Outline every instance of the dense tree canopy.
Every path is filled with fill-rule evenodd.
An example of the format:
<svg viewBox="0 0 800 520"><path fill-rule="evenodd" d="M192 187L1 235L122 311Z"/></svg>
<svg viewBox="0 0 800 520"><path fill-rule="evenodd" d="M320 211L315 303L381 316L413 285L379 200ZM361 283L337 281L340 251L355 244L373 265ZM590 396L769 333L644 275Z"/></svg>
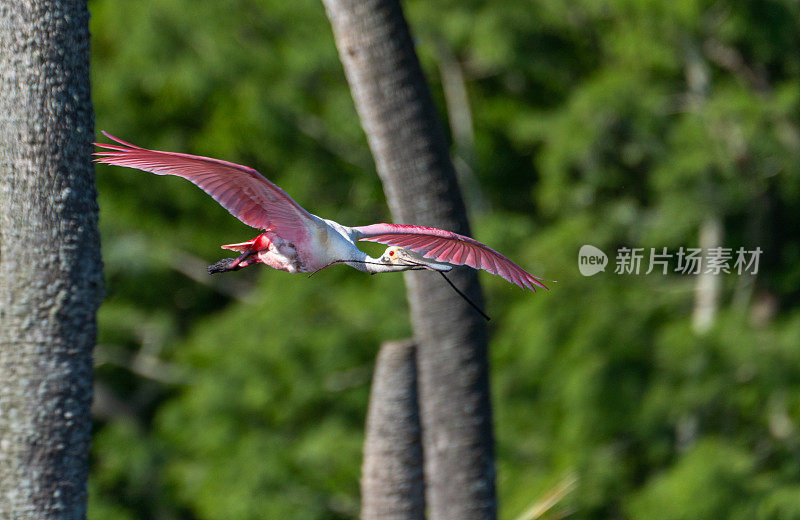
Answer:
<svg viewBox="0 0 800 520"><path fill-rule="evenodd" d="M473 220L473 234L538 275L559 281L549 293L524 293L495 276L482 275L489 315L501 518L514 519L569 477L576 485L555 507L551 517L680 519L793 518L799 515L800 318L797 287L800 282L800 11L794 2L665 2L554 0L490 2L409 0L404 5L443 119L451 123L450 138ZM186 182L117 168L97 167L108 297L99 314L98 381L90 511L91 519L357 518L358 478L369 382L379 342L410 335L401 276L367 276L343 267L328 269L310 279L262 268L209 279L203 268L224 256L218 245L252 238L252 231ZM143 146L219 157L255 167L313 212L353 226L388 219L388 212L320 1L227 0L92 0L93 81L97 126ZM705 333L692 325L700 278L675 272L677 258L646 276L650 249L700 248L707 223L717 222L718 247L762 251L757 275L718 274L712 325ZM578 271L578 251L584 243L598 247L610 257L606 271L587 278ZM617 252L624 247L645 249L640 274L615 274Z"/></svg>

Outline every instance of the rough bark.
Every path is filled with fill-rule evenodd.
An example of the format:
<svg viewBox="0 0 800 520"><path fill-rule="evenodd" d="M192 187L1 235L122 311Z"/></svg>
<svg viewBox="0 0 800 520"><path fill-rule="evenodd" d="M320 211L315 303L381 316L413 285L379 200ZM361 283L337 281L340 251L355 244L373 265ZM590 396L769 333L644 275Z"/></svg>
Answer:
<svg viewBox="0 0 800 520"><path fill-rule="evenodd" d="M96 314L102 291L96 197L90 154L92 150L93 120L89 82L89 16L85 0L17 0L0 3L0 518L78 520L86 517L88 462L91 429L92 351L96 335Z"/></svg>
<svg viewBox="0 0 800 520"><path fill-rule="evenodd" d="M341 60L395 221L439 227L469 235L466 212L442 130L398 0L323 0L332 25ZM489 397L486 328L481 317L433 272L410 272L405 275L415 337L418 347L418 369L425 461L426 499L432 520L492 519L496 517L494 459L490 401ZM476 273L468 268L452 271L451 279L472 299L480 304L482 299Z"/></svg>
<svg viewBox="0 0 800 520"><path fill-rule="evenodd" d="M379 353L373 378L367 422L361 485L362 495L361 520L423 520L425 511L421 430L418 404L416 366L416 348L413 341L384 342Z"/></svg>

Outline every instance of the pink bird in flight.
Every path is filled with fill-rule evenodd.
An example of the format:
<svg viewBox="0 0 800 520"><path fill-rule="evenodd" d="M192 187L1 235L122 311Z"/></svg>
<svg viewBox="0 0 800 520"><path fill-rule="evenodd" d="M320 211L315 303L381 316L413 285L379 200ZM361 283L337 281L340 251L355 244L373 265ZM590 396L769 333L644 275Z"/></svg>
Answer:
<svg viewBox="0 0 800 520"><path fill-rule="evenodd" d="M356 227L348 227L309 213L280 188L251 168L216 159L186 154L145 149L103 132L105 136L119 144L94 144L105 150L94 153L96 162L133 168L161 175L173 175L185 178L202 189L242 222L263 232L251 240L220 247L242 253L236 258L226 258L208 268L210 273L233 271L254 264L260 263L292 273L313 273L337 263L343 263L367 273L397 272L412 269L425 269L446 272L457 266L464 265L498 275L524 289L547 288L539 277L530 274L502 254L471 238L437 228L383 223ZM391 246L378 258L371 257L357 248L356 241L369 241Z"/></svg>

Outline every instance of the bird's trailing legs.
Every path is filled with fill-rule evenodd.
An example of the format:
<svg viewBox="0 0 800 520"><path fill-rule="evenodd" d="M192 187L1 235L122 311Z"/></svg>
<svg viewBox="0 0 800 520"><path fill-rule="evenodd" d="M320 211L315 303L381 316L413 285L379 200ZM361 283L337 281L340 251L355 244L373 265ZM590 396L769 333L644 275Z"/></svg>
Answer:
<svg viewBox="0 0 800 520"><path fill-rule="evenodd" d="M253 264L259 262L258 257L255 255L260 251L268 249L271 242L265 233L264 233L249 241L235 244L222 245L221 248L243 252L238 258L225 258L207 267L209 273L214 274L238 270Z"/></svg>

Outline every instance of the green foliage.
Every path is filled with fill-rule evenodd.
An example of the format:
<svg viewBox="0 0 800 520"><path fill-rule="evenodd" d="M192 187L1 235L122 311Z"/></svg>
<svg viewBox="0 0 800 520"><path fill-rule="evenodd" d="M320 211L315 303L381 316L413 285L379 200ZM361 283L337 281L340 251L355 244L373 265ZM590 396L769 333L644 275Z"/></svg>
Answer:
<svg viewBox="0 0 800 520"><path fill-rule="evenodd" d="M501 518L512 519L548 493L566 474L577 477L577 488L556 506L551 518L798 518L799 512L800 332L800 216L800 14L794 2L511 0L501 3L411 0L404 4L436 99L444 112L443 61L453 58L462 69L473 119L472 181L487 209L473 208L473 234L538 275L558 280L549 293L523 293L497 277L483 275L489 313ZM381 341L410 335L401 276L369 276L337 266L308 278L257 268L210 279L202 268L224 256L218 244L247 240L255 234L186 182L117 168L97 167L108 297L100 313L97 412L90 508L91 519L357 518L361 439L373 359ZM91 0L96 126L143 146L218 157L254 166L311 211L352 226L389 218L320 1ZM696 281L691 275L614 275L614 251L619 247L697 247L702 223L713 216L723 222L725 247L763 250L758 277L723 275L714 325L703 335L692 328ZM607 271L586 279L577 271L577 250L590 243L611 254Z"/></svg>
<svg viewBox="0 0 800 520"><path fill-rule="evenodd" d="M183 500L196 506L200 517L223 518L289 517L302 518L351 517L357 514L358 459L360 454L366 397L375 347L383 338L408 335L408 325L401 313L406 312L399 281L383 278L365 290L358 277L320 273L316 282L282 273L257 287L267 297L199 323L187 346L176 355L180 363L191 368L190 390L161 408L156 423L160 432L177 451L175 460L167 466L168 475ZM377 320L395 313L400 314L397 320ZM359 301L367 310L343 303Z"/></svg>
<svg viewBox="0 0 800 520"><path fill-rule="evenodd" d="M752 495L748 485L752 478L752 456L748 453L728 446L723 442L706 440L693 447L667 474L656 478L633 497L630 507L630 516L635 518L672 519L700 519L715 518L748 519L754 518Z"/></svg>

